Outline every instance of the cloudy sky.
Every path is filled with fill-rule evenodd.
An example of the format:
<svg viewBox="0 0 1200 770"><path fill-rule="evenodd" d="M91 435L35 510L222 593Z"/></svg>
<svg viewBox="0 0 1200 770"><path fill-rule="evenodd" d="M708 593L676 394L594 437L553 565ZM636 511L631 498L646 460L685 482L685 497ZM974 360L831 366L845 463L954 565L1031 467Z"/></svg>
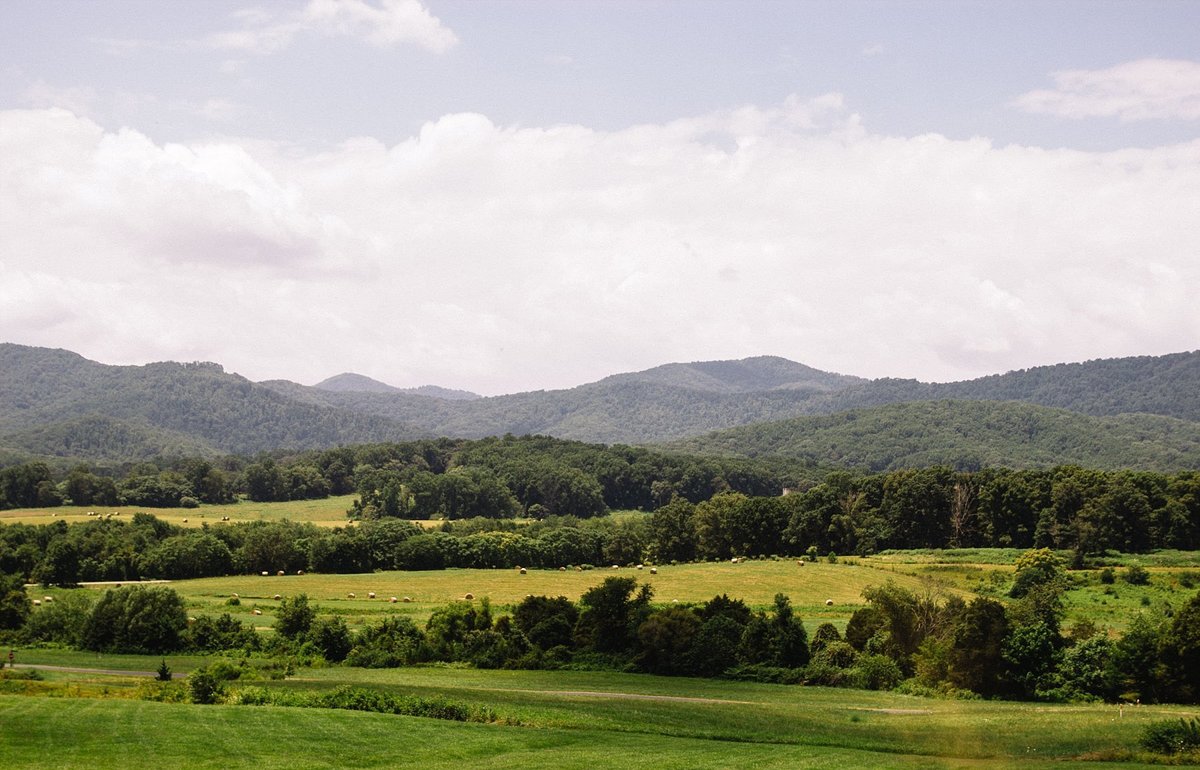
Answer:
<svg viewBox="0 0 1200 770"><path fill-rule="evenodd" d="M5 0L0 3L0 341L65 348L109 364L209 359L252 379L284 378L308 384L348 370L404 387L431 383L489 394L569 386L662 363L773 354L842 373L947 381L1048 363L1200 349L1200 2L755 2L340 0L162 2L158 0Z"/></svg>

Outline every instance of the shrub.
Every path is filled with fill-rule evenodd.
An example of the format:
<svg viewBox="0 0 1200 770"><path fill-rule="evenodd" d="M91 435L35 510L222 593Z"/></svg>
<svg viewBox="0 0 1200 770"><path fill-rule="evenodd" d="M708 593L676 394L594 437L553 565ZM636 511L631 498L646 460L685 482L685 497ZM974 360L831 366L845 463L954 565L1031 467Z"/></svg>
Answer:
<svg viewBox="0 0 1200 770"><path fill-rule="evenodd" d="M858 657L854 667L850 671L850 676L854 686L862 689L879 690L889 690L897 686L903 678L903 674L898 664L890 656L873 654L863 654Z"/></svg>
<svg viewBox="0 0 1200 770"><path fill-rule="evenodd" d="M1150 581L1150 574L1145 568L1139 565L1130 565L1122 576L1123 580L1131 585L1147 585Z"/></svg>
<svg viewBox="0 0 1200 770"><path fill-rule="evenodd" d="M1143 747L1150 751L1163 754L1173 754L1200 750L1200 719L1180 719L1154 722L1147 726L1141 735L1140 742Z"/></svg>
<svg viewBox="0 0 1200 770"><path fill-rule="evenodd" d="M186 681L191 701L197 704L213 704L218 702L224 693L224 682L215 674L206 667L200 667L189 674Z"/></svg>
<svg viewBox="0 0 1200 770"><path fill-rule="evenodd" d="M1100 583L1106 585L1112 585L1115 581L1115 573L1112 567L1106 567L1099 572L1099 579Z"/></svg>

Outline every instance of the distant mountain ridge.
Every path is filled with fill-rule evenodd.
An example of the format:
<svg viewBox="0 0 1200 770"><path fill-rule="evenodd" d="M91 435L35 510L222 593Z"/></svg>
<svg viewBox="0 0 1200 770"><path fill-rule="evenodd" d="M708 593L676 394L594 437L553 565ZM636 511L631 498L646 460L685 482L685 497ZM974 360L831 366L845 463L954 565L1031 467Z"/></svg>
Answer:
<svg viewBox="0 0 1200 770"><path fill-rule="evenodd" d="M541 434L593 442L640 444L682 440L719 430L804 416L826 415L902 403L938 401L1023 402L1098 417L1148 413L1193 422L1200 421L1200 352L1093 361L1036 368L953 383L929 383L892 379L869 380L822 371L772 355L737 360L668 364L639 372L617 374L576 388L486 397L440 388L403 390L360 375L342 374L311 387L283 380L254 383L213 363L159 363L142 366L110 366L90 361L72 352L0 343L0 458L22 453L114 460L146 457L158 453L240 453L441 436L470 438L506 434Z"/></svg>
<svg viewBox="0 0 1200 770"><path fill-rule="evenodd" d="M357 392L370 393L406 393L450 400L474 400L482 397L469 391L444 388L439 386L427 385L414 388L398 388L357 373L343 373L326 379L312 386L316 389L343 393Z"/></svg>

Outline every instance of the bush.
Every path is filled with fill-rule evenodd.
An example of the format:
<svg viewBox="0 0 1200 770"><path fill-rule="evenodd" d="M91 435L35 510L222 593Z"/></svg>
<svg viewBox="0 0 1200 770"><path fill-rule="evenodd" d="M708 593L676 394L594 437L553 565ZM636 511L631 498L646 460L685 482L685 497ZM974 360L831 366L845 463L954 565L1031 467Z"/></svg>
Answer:
<svg viewBox="0 0 1200 770"><path fill-rule="evenodd" d="M1112 585L1115 581L1115 573L1112 567L1106 567L1099 572L1099 579L1100 583L1106 585Z"/></svg>
<svg viewBox="0 0 1200 770"><path fill-rule="evenodd" d="M1153 722L1144 729L1140 739L1141 745L1149 751L1164 754L1173 754L1200 750L1200 719L1180 719Z"/></svg>
<svg viewBox="0 0 1200 770"><path fill-rule="evenodd" d="M1123 580L1131 585L1148 585L1150 581L1150 574L1145 568L1139 565L1130 565L1122 576Z"/></svg>
<svg viewBox="0 0 1200 770"><path fill-rule="evenodd" d="M218 702L224 694L224 681L206 667L202 667L195 670L188 675L186 681L191 701L197 704L213 704Z"/></svg>
<svg viewBox="0 0 1200 770"><path fill-rule="evenodd" d="M862 689L879 690L890 690L897 686L903 679L903 674L898 664L890 656L873 654L864 654L859 656L854 666L850 671L850 676L854 686Z"/></svg>

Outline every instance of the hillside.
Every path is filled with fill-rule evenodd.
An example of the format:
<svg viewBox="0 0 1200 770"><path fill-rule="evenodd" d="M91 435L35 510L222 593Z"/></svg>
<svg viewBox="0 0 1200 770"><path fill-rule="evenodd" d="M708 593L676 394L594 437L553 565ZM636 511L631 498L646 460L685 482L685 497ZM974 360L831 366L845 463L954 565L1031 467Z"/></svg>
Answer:
<svg viewBox="0 0 1200 770"><path fill-rule="evenodd" d="M211 363L159 363L142 366L107 366L66 351L0 343L0 457L28 453L101 459L135 459L163 451L252 453L267 449L306 448L431 436L471 438L507 434L540 434L593 442L640 444L680 440L714 431L758 423L922 401L1008 401L1029 403L1096 417L1140 413L1200 422L1200 352L1063 364L944 384L892 379L867 380L822 371L774 356L668 365L610 377L570 389L529 392L486 398L432 386L404 391L360 375L342 374L311 387L283 380L254 383ZM1096 422L1077 421L1056 430L1082 430L1081 446L1095 441ZM1173 432L1175 422L1142 421L1138 430ZM1103 451L1117 459L1119 445ZM1041 461L1027 457L1017 465Z"/></svg>
<svg viewBox="0 0 1200 770"><path fill-rule="evenodd" d="M943 464L962 469L996 466L1016 468L1050 467L1067 464L1103 469L1129 468L1164 471L1200 467L1200 424L1169 417L1139 414L1099 417L1024 403L977 401L923 401L852 410L828 416L798 418L740 427L672 443L671 449L692 453L759 458L778 457L874 471Z"/></svg>
<svg viewBox="0 0 1200 770"><path fill-rule="evenodd" d="M143 366L109 366L92 362L71 352L6 344L0 346L0 447L38 454L119 460L136 459L156 451L175 448L190 453L251 453L274 448L313 448L345 443L401 439L416 436L418 431L378 417L300 401L230 373L213 363L156 363Z"/></svg>

